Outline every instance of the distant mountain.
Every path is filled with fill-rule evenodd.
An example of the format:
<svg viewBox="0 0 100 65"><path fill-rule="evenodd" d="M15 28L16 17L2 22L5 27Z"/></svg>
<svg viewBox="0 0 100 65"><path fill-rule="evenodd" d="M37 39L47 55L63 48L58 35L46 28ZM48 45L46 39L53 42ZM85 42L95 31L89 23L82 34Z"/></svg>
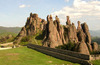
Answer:
<svg viewBox="0 0 100 65"><path fill-rule="evenodd" d="M6 27L0 26L0 36L9 35L7 34L17 35L21 29L21 27Z"/></svg>
<svg viewBox="0 0 100 65"><path fill-rule="evenodd" d="M19 32L21 29L21 27L4 27L0 26L0 33L7 32L19 33Z"/></svg>
<svg viewBox="0 0 100 65"><path fill-rule="evenodd" d="M90 30L90 33L92 37L100 37L100 30L95 30L97 31Z"/></svg>
<svg viewBox="0 0 100 65"><path fill-rule="evenodd" d="M0 26L0 34L7 33L15 33L16 34L20 32L21 28L22 27L6 27ZM90 30L90 33L92 37L100 37L100 30L95 30L97 31Z"/></svg>

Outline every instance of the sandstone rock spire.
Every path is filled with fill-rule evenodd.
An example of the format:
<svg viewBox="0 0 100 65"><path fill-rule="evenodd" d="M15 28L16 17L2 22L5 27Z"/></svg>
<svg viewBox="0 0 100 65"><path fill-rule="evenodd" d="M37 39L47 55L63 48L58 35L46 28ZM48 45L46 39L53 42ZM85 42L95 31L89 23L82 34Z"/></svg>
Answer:
<svg viewBox="0 0 100 65"><path fill-rule="evenodd" d="M62 41L57 30L56 26L54 24L51 16L49 16L51 17L47 16L47 22L48 22L46 26L46 28L45 32L46 30L45 34L46 34L44 39L43 42L43 46L54 48L60 45L62 45Z"/></svg>
<svg viewBox="0 0 100 65"><path fill-rule="evenodd" d="M67 19L66 25L70 25L71 23L69 18L71 17L68 16L66 17Z"/></svg>
<svg viewBox="0 0 100 65"><path fill-rule="evenodd" d="M81 25L79 20L78 23L77 31L78 30L82 29L81 28Z"/></svg>

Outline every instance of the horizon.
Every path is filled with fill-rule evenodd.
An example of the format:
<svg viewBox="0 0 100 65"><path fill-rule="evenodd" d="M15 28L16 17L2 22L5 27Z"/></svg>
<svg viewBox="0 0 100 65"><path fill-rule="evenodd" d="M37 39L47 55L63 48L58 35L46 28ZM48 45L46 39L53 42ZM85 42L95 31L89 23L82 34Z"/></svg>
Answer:
<svg viewBox="0 0 100 65"><path fill-rule="evenodd" d="M85 0L58 0L60 1L56 0L33 0L35 1L31 0L30 1L24 0L15 0L17 1L11 0L6 0L6 3L4 0L0 0L0 9L1 7L0 15L1 13L0 18L0 26L7 27L23 27L25 25L27 18L30 14L31 12L33 13L37 13L39 17L46 20L47 15L51 15L50 14L53 16L53 20L56 15L59 17L60 21L61 24L64 25L65 25L66 20L66 16L70 16L70 18L71 22L75 23L75 24L77 28L77 21L80 21L81 23L85 22L87 23L90 30L100 30L100 24L99 26L100 22L99 23L100 19L100 0L87 0L89 1Z"/></svg>

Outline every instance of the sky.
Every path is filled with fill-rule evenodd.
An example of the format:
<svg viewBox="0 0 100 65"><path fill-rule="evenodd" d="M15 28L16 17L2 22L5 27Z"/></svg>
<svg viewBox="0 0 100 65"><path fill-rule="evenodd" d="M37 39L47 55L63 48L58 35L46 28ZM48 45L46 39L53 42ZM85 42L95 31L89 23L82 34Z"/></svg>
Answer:
<svg viewBox="0 0 100 65"><path fill-rule="evenodd" d="M77 21L80 21L81 23L86 22L88 25L90 30L100 30L100 0L0 0L0 26L11 27L23 27L25 25L27 18L27 16L28 18L31 12L33 13L37 13L39 17L44 19L46 20L47 15L51 15L50 14L53 16L53 20L57 14L57 16L58 16L61 22L60 23L64 25L65 25L66 20L66 16L70 16L70 18L71 22L75 23L76 27L77 25Z"/></svg>

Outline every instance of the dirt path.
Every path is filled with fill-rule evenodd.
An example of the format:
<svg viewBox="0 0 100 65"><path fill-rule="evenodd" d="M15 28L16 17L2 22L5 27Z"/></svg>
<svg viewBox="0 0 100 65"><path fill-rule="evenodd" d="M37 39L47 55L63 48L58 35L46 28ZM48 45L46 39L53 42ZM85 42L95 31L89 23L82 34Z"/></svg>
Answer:
<svg viewBox="0 0 100 65"><path fill-rule="evenodd" d="M12 47L9 47L5 48L0 48L0 50L3 50L12 49Z"/></svg>

